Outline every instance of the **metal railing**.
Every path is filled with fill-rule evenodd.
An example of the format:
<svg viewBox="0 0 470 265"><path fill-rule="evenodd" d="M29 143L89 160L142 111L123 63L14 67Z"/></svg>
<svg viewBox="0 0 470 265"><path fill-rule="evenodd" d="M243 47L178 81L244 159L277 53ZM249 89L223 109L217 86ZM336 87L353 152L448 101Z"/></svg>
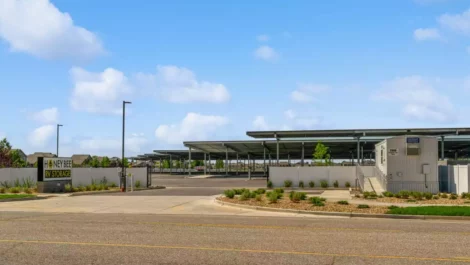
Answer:
<svg viewBox="0 0 470 265"><path fill-rule="evenodd" d="M375 176L381 185L383 190L387 190L387 184L388 182L387 175L380 170L376 165L374 168L374 178Z"/></svg>

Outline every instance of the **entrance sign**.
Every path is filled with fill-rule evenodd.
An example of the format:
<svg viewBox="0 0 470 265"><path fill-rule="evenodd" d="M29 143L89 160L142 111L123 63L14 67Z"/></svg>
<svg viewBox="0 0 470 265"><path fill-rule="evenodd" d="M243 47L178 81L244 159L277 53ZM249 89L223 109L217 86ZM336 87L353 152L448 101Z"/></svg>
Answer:
<svg viewBox="0 0 470 265"><path fill-rule="evenodd" d="M390 148L389 151L389 155L393 156L397 156L398 154L398 149L396 148Z"/></svg>
<svg viewBox="0 0 470 265"><path fill-rule="evenodd" d="M67 180L71 180L72 176L72 158L43 158L43 179L44 181Z"/></svg>

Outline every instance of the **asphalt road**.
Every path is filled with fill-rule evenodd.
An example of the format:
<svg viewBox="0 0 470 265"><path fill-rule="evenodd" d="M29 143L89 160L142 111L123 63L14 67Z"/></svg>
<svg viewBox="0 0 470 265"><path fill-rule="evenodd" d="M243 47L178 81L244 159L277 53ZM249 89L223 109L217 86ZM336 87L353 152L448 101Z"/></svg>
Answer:
<svg viewBox="0 0 470 265"><path fill-rule="evenodd" d="M407 220L299 218L271 217L267 218L230 216L168 215L67 214L18 213L4 212L0 214L0 264L10 265L41 264L55 265L92 264L108 265L127 264L283 264L457 264L470 263L470 223Z"/></svg>
<svg viewBox="0 0 470 265"><path fill-rule="evenodd" d="M209 188L201 187L169 187L165 189L155 189L138 191L134 192L118 193L110 193L106 195L113 196L210 196L215 195L222 194L224 190L229 189L221 187L220 188L214 187L207 187ZM103 194L96 194L97 197Z"/></svg>
<svg viewBox="0 0 470 265"><path fill-rule="evenodd" d="M166 175L152 174L152 185L156 186L177 187L216 187L231 188L242 187L251 188L266 187L266 179L255 179L249 180L246 178L235 177L221 178L208 178L202 179L188 178L184 178L184 176L178 175Z"/></svg>

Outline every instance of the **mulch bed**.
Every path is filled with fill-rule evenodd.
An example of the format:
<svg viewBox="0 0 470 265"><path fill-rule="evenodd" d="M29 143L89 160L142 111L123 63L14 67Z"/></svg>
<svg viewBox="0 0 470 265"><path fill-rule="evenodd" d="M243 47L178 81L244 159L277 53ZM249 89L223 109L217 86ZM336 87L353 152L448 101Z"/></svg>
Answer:
<svg viewBox="0 0 470 265"><path fill-rule="evenodd" d="M389 209L385 206L375 206L369 204L370 208L362 209L357 208L357 205L342 205L332 202L325 201L325 206L314 206L308 199L297 203L293 202L289 199L289 194L284 194L283 198L279 199L276 203L270 203L263 194L261 201L256 201L255 199L251 199L244 201L239 200L238 195L232 199L223 196L216 198L221 201L244 205L285 209L313 211L338 212L346 212L376 214L385 214Z"/></svg>

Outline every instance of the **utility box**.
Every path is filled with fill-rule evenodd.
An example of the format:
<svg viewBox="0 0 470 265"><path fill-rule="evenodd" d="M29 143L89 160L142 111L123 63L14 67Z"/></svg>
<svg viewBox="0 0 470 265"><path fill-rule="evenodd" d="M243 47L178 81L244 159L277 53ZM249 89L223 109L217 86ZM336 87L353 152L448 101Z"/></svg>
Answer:
<svg viewBox="0 0 470 265"><path fill-rule="evenodd" d="M382 188L392 192L396 192L403 190L437 193L439 191L438 172L438 140L436 137L422 136L410 136L408 135L389 138L375 145L376 161L376 166L383 174L386 178L387 187Z"/></svg>

